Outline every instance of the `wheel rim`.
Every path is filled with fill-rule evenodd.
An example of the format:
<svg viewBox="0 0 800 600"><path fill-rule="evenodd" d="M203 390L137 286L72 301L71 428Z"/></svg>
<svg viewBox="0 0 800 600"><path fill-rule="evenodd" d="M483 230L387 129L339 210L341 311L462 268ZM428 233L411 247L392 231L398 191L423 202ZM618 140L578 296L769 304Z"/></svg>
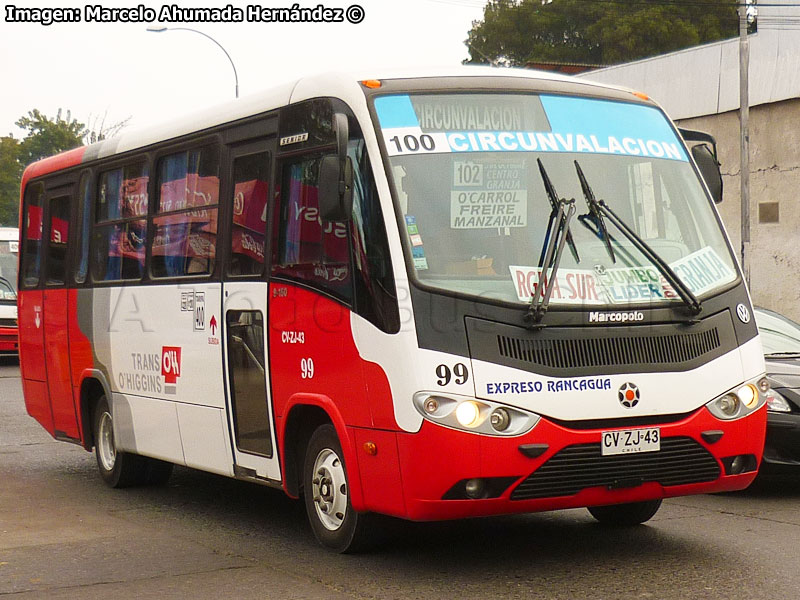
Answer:
<svg viewBox="0 0 800 600"><path fill-rule="evenodd" d="M332 450L326 448L319 452L314 463L312 486L312 496L317 517L326 529L333 531L340 528L345 518L347 507L347 483L343 463L337 454Z"/></svg>
<svg viewBox="0 0 800 600"><path fill-rule="evenodd" d="M109 412L103 412L100 418L98 429L98 441L97 439L98 454L103 468L107 471L113 471L116 459L116 451L114 443L113 426L112 418Z"/></svg>

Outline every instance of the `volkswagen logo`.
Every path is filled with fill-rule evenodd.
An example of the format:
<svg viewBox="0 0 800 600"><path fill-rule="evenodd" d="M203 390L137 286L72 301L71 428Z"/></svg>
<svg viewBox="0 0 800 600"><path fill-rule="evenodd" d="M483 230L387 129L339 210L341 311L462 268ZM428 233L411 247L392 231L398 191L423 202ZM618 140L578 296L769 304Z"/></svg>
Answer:
<svg viewBox="0 0 800 600"><path fill-rule="evenodd" d="M638 387L634 384L630 382L627 382L619 388L618 395L619 400L622 405L627 408L633 408L638 404L640 397L640 392Z"/></svg>
<svg viewBox="0 0 800 600"><path fill-rule="evenodd" d="M740 321L745 324L749 323L751 318L749 309L743 304L741 303L737 305L736 310L737 315Z"/></svg>

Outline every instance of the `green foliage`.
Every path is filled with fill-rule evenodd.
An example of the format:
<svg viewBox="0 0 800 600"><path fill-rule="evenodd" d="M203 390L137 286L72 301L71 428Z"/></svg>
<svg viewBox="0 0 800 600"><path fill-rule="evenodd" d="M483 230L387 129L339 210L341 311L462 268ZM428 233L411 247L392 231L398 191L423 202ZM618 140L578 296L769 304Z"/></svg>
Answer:
<svg viewBox="0 0 800 600"><path fill-rule="evenodd" d="M22 171L22 165L18 162L19 150L19 141L10 136L0 138L0 226L16 226L18 219L19 188Z"/></svg>
<svg viewBox="0 0 800 600"><path fill-rule="evenodd" d="M16 122L17 126L27 130L27 134L21 142L10 135L0 138L0 226L18 226L20 182L23 171L27 165L38 160L81 145L83 136L87 133L83 124L71 118L69 110L66 114L66 119L62 119L60 110L54 119L49 118L35 108Z"/></svg>
<svg viewBox="0 0 800 600"><path fill-rule="evenodd" d="M22 117L15 123L18 127L28 130L28 134L20 144L20 159L24 166L41 159L82 145L82 138L87 133L84 125L71 117L70 112L66 112L66 119L62 119L60 109L55 119L50 119L36 109L32 109L26 117Z"/></svg>
<svg viewBox="0 0 800 600"><path fill-rule="evenodd" d="M607 65L630 61L735 36L738 31L737 0L704 0L705 4L666 2L662 0L621 0L615 1L573 0L489 0L482 21L475 21L466 41L471 55L466 63L494 62L522 67L529 62L570 62Z"/></svg>

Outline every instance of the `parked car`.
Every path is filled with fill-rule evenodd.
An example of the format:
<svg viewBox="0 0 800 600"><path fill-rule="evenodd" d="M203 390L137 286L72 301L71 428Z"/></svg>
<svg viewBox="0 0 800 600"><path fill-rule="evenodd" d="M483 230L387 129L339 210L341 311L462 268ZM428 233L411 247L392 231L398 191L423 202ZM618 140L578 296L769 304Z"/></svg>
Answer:
<svg viewBox="0 0 800 600"><path fill-rule="evenodd" d="M800 325L784 316L770 310L755 307L755 316L765 355L767 375L771 388L767 395L768 424L762 470L764 474L800 474Z"/></svg>

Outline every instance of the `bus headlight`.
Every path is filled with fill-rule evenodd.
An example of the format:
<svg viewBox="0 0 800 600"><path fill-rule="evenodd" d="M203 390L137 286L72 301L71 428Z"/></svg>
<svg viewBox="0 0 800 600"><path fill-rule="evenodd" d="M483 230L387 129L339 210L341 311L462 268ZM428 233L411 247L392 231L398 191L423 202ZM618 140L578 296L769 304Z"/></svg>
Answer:
<svg viewBox="0 0 800 600"><path fill-rule="evenodd" d="M767 395L760 390L764 387L761 383L762 377L745 383L722 395L706 404L710 412L716 417L723 420L732 420L746 416L761 407L767 401Z"/></svg>
<svg viewBox="0 0 800 600"><path fill-rule="evenodd" d="M473 428L480 423L480 409L477 404L477 403L470 400L459 402L456 408L456 418L460 425L466 428Z"/></svg>
<svg viewBox="0 0 800 600"><path fill-rule="evenodd" d="M738 389L736 395L744 405L749 408L753 408L758 403L759 397L759 392L755 385L751 384L747 384Z"/></svg>
<svg viewBox="0 0 800 600"><path fill-rule="evenodd" d="M455 429L496 436L516 436L530 431L539 420L539 416L529 412L472 397L422 391L414 394L413 401L415 408L426 420Z"/></svg>

